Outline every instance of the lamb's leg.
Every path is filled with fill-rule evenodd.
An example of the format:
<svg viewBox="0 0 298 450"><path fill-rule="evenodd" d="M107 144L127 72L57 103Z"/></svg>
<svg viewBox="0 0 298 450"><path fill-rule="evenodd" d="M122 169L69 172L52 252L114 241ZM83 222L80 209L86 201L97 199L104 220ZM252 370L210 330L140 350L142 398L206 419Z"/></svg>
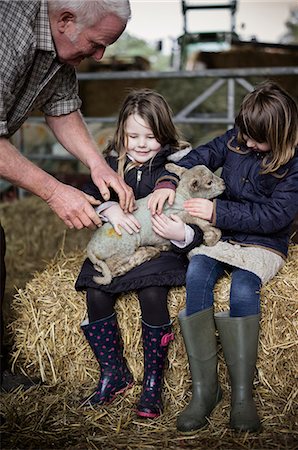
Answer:
<svg viewBox="0 0 298 450"><path fill-rule="evenodd" d="M213 226L206 220L191 216L188 213L187 218L184 219L186 223L189 223L194 224L200 227L200 228L203 232L203 236L204 242L207 246L213 246L219 241L221 237L221 230Z"/></svg>
<svg viewBox="0 0 298 450"><path fill-rule="evenodd" d="M160 244L159 250L162 251L169 251L171 248L171 244L162 244L161 246Z"/></svg>
<svg viewBox="0 0 298 450"><path fill-rule="evenodd" d="M119 276L123 275L133 268L138 266L144 262L152 259L159 256L160 252L159 248L148 246L138 248L134 254L126 258L117 257L113 257L106 260L106 262L109 267L113 277Z"/></svg>
<svg viewBox="0 0 298 450"><path fill-rule="evenodd" d="M204 243L208 246L214 246L220 239L222 234L220 230L220 229L210 226L204 233L203 239L204 237Z"/></svg>

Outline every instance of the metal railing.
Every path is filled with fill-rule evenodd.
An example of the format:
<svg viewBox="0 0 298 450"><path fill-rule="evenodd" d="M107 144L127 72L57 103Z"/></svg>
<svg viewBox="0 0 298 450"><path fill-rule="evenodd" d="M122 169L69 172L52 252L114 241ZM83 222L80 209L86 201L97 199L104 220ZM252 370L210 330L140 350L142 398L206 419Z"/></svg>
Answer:
<svg viewBox="0 0 298 450"><path fill-rule="evenodd" d="M233 125L235 114L235 86L238 84L247 91L251 91L254 88L246 78L253 77L269 77L289 75L298 75L298 67L268 67L264 68L210 69L194 71L172 71L164 72L138 71L116 72L104 72L78 73L78 81L107 80L113 82L113 80L145 80L147 79L170 80L206 79L214 79L214 82L202 93L194 98L190 103L186 105L174 115L173 119L175 123L208 124L226 124L227 128ZM215 117L210 117L196 113L194 115L194 110L208 98L212 97L224 84L227 84L226 111L225 117L221 116ZM71 154L59 155L51 153L47 154L38 154L28 153L24 139L23 127L15 134L15 141L17 146L24 155L33 161L44 160L75 160ZM116 123L116 117L100 117L85 117L86 123ZM26 121L32 124L46 123L43 117L31 117Z"/></svg>
<svg viewBox="0 0 298 450"><path fill-rule="evenodd" d="M78 73L79 82L84 81L103 80L113 82L113 80L145 80L147 79L170 80L205 79L214 79L214 82L204 92L197 96L194 94L194 99L174 115L173 119L175 123L208 124L226 124L228 128L233 125L235 114L235 86L238 84L248 92L253 89L252 84L245 78L254 77L269 77L291 75L298 75L298 66L296 67L277 67L255 68L219 69L210 69L194 71L172 71L162 72L140 71L114 72L98 72ZM195 109L204 102L208 98L212 97L225 83L227 85L226 110L226 115L215 116L211 117L194 113ZM115 116L105 117L85 117L86 123L115 123L117 118ZM19 131L18 141L20 150L27 155L23 134L23 126ZM28 123L44 123L44 117L29 117ZM60 159L59 155L43 155L42 158L55 159ZM30 159L37 160L42 157L36 154L31 154ZM70 155L63 157L63 159L74 158Z"/></svg>

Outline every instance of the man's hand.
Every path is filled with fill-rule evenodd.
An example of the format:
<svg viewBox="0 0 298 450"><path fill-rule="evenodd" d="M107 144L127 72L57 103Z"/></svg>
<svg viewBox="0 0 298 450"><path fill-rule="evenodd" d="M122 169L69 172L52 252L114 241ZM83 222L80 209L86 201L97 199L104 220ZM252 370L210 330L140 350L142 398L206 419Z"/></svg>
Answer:
<svg viewBox="0 0 298 450"><path fill-rule="evenodd" d="M147 205L150 210L152 217L156 214L160 215L162 213L163 207L166 201L168 201L169 205L172 206L174 202L175 198L175 190L167 188L156 189L150 196Z"/></svg>
<svg viewBox="0 0 298 450"><path fill-rule="evenodd" d="M169 217L164 214L160 215L156 215L151 217L152 227L153 231L160 236L166 239L178 241L185 241L185 226L184 222L180 218L180 217L172 213Z"/></svg>
<svg viewBox="0 0 298 450"><path fill-rule="evenodd" d="M190 199L185 201L183 205L184 209L192 216L211 221L213 212L213 202L207 199L197 198L195 199Z"/></svg>
<svg viewBox="0 0 298 450"><path fill-rule="evenodd" d="M45 199L51 208L69 228L81 229L85 227L92 229L94 229L102 224L92 205L96 205L100 204L100 201L95 199L94 197L84 193L77 189L59 182L48 199Z"/></svg>
<svg viewBox="0 0 298 450"><path fill-rule="evenodd" d="M120 206L124 211L125 213L129 213L133 212L135 204L134 194L132 188L126 184L122 178L103 161L103 164L98 165L91 169L91 176L93 181L99 189L105 201L109 200L110 196L109 187L113 188L114 191L118 194Z"/></svg>
<svg viewBox="0 0 298 450"><path fill-rule="evenodd" d="M134 232L138 233L141 227L140 223L137 220L131 213L125 213L117 203L102 211L102 215L106 217L113 226L117 234L122 235L120 227L126 230L129 234L133 234Z"/></svg>

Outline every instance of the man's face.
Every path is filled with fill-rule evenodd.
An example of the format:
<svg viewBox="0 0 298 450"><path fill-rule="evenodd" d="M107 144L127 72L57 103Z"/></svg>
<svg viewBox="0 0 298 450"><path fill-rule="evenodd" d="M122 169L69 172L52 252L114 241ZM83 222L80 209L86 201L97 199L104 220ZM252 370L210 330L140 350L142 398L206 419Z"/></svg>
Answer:
<svg viewBox="0 0 298 450"><path fill-rule="evenodd" d="M96 61L99 61L103 57L106 47L110 45L116 41L125 29L125 24L119 18L114 15L110 15L105 17L91 27L83 29L78 32L75 22L71 20L65 21L63 27L53 30L53 26L52 28L53 36L59 61L74 66L78 66L83 59L91 57Z"/></svg>

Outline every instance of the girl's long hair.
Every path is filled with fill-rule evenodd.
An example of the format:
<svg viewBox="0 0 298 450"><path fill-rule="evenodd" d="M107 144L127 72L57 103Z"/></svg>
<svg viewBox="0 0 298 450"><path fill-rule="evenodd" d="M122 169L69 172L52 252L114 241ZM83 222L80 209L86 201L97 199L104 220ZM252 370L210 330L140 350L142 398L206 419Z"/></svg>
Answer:
<svg viewBox="0 0 298 450"><path fill-rule="evenodd" d="M108 145L105 151L107 153L114 150L119 154L118 172L122 177L124 174L124 166L126 158L127 147L126 124L128 117L134 114L139 115L148 125L152 131L156 140L160 143L162 147L168 144L175 150L186 147L189 144L181 140L179 133L172 120L172 110L163 96L155 91L146 89L132 90L126 97L119 112L116 130L112 140ZM132 163L129 168L134 167Z"/></svg>
<svg viewBox="0 0 298 450"><path fill-rule="evenodd" d="M238 139L241 144L245 144L245 140L243 136L245 135L259 143L268 143L270 150L263 159L261 173L265 174L274 172L289 161L294 155L296 146L298 142L298 110L297 105L291 96L277 84L270 81L266 81L258 86L254 91L249 94L244 99L234 123L239 127Z"/></svg>

